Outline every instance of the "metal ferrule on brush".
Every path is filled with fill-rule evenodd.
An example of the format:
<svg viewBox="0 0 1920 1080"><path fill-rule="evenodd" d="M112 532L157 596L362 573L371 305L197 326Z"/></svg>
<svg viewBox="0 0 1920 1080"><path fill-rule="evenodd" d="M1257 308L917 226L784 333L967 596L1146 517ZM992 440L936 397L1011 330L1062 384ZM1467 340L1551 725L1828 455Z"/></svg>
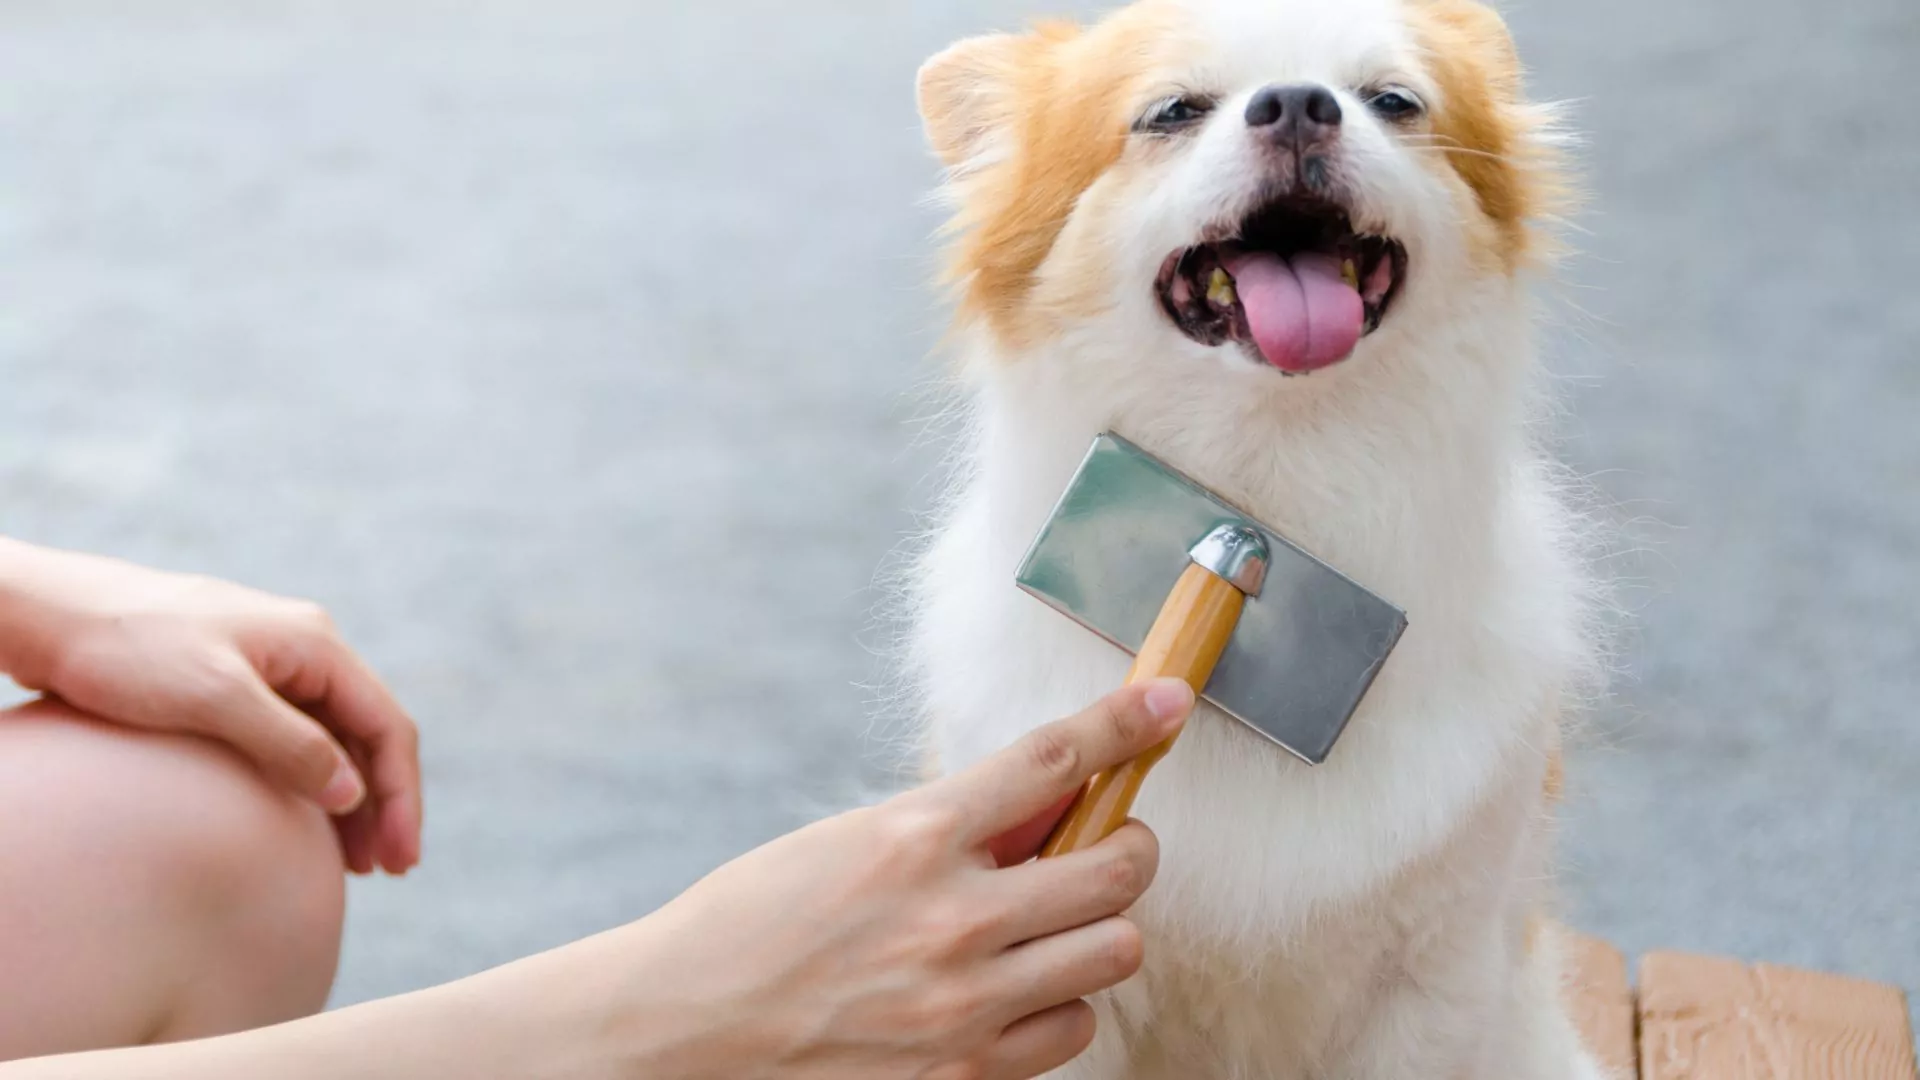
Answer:
<svg viewBox="0 0 1920 1080"><path fill-rule="evenodd" d="M1213 529L1189 551L1190 561L1226 581L1248 597L1258 597L1264 584L1270 556L1267 544L1257 530L1238 524L1223 524Z"/></svg>

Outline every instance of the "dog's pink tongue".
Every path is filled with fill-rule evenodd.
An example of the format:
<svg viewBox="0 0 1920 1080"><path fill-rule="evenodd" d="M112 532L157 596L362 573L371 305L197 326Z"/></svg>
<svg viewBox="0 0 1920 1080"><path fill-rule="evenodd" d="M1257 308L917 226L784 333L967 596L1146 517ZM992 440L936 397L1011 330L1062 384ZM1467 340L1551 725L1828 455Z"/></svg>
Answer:
<svg viewBox="0 0 1920 1080"><path fill-rule="evenodd" d="M1338 259L1319 253L1300 253L1288 261L1268 252L1246 252L1230 257L1225 267L1232 276L1256 345L1269 364L1286 371L1305 372L1328 366L1349 355L1361 336L1364 313L1360 293L1343 279Z"/></svg>

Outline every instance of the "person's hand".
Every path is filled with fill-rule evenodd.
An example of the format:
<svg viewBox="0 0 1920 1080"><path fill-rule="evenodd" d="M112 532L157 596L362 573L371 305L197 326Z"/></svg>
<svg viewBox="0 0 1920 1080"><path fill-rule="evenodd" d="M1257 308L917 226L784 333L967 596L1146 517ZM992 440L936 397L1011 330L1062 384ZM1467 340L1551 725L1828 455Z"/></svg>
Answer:
<svg viewBox="0 0 1920 1080"><path fill-rule="evenodd" d="M280 785L314 801L334 816L347 867L357 873L406 871L420 858L421 806L416 727L378 679L345 643L321 607L202 577L164 573L109 559L52 551L0 540L0 668L26 688L51 694L99 718L135 728L196 734L230 744Z"/></svg>
<svg viewBox="0 0 1920 1080"><path fill-rule="evenodd" d="M1153 835L1136 821L1087 851L1028 863L1078 787L1094 772L1133 757L1174 733L1195 700L1187 685L1171 679L1123 689L1076 717L1048 725L975 767L881 804L820 822L738 858L644 921L515 966L541 990L524 992L564 1015L587 1013L596 1031L632 1052L606 1075L779 1080L1015 1080L1056 1068L1086 1049L1094 1034L1094 1013L1082 998L1126 979L1143 961L1140 932L1122 914L1150 884L1159 857Z"/></svg>

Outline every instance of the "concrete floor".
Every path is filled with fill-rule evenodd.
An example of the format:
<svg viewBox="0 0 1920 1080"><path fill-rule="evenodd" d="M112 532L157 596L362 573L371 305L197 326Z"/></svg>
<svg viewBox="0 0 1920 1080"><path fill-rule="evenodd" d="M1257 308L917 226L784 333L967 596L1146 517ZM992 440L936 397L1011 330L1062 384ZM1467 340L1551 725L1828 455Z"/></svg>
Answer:
<svg viewBox="0 0 1920 1080"><path fill-rule="evenodd" d="M933 216L916 201L933 181L910 104L915 63L958 34L1018 23L1028 4L489 2L171 3L10 0L0 10L0 532L220 574L324 600L418 715L427 735L428 861L406 881L357 884L338 1003L454 977L643 914L714 865L883 773L884 742L870 736L874 575L925 502L934 449L915 440L940 314L920 286ZM1919 281L1920 114L1899 95L1920 52L1920 8L1911 1L1531 0L1510 13L1543 95L1577 98L1594 201L1552 337L1569 407L1566 451L1630 527L1632 554L1612 564L1636 613L1616 697L1576 762L1565 883L1578 922L1627 946L1724 951L1920 984L1920 723L1920 422Z"/></svg>

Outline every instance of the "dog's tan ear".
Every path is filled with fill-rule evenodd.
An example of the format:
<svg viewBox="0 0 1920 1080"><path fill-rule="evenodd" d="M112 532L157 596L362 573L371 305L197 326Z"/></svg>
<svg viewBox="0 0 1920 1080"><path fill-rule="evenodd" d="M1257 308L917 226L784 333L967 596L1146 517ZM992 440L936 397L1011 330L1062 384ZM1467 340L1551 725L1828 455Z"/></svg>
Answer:
<svg viewBox="0 0 1920 1080"><path fill-rule="evenodd" d="M1438 24L1446 27L1452 32L1461 57L1470 59L1480 67L1490 89L1509 100L1517 100L1521 90L1521 65L1517 50L1507 23L1495 8L1479 0L1426 0L1426 6Z"/></svg>
<svg viewBox="0 0 1920 1080"><path fill-rule="evenodd" d="M1010 34L993 34L961 40L923 63L916 78L918 106L929 143L944 163L954 167L973 155L983 137L1008 117L1018 56L1024 51L1025 38Z"/></svg>

